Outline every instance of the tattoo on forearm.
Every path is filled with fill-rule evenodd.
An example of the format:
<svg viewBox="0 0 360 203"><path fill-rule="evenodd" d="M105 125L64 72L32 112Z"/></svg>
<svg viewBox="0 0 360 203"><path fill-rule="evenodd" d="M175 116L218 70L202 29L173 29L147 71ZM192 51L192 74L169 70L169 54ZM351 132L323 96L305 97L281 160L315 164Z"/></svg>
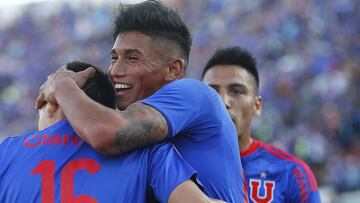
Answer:
<svg viewBox="0 0 360 203"><path fill-rule="evenodd" d="M166 121L162 114L152 107L140 103L136 103L131 105L124 111L125 117L129 122L127 127L116 132L116 138L115 142L117 146L119 146L120 153L124 153L127 152L156 143L162 140L166 137L168 129Z"/></svg>

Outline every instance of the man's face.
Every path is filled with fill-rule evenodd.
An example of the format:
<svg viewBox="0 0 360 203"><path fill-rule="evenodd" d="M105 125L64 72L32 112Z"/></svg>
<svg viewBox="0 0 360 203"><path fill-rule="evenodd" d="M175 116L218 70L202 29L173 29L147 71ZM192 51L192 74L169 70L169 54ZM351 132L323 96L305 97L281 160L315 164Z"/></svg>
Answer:
<svg viewBox="0 0 360 203"><path fill-rule="evenodd" d="M260 115L261 111L261 98L256 95L256 85L254 77L246 70L238 66L234 65L216 65L207 71L204 76L203 81L215 89L220 95L227 108L229 113L235 124L239 137L244 136L250 136L251 125L251 121L254 116Z"/></svg>
<svg viewBox="0 0 360 203"><path fill-rule="evenodd" d="M162 55L161 51L155 40L139 32L132 31L119 34L116 39L111 52L112 57L110 66L108 70L108 74L116 89L117 101L117 105L118 109L123 110L132 103L145 98L149 96L166 84L165 77L167 67Z"/></svg>

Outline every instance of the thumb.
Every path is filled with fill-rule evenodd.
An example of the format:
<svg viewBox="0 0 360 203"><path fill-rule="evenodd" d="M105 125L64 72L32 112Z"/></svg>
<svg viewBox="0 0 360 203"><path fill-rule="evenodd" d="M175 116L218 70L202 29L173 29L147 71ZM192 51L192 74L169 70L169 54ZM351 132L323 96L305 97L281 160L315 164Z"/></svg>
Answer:
<svg viewBox="0 0 360 203"><path fill-rule="evenodd" d="M91 78L94 77L94 76L96 72L95 68L91 67L88 68L83 71L77 72L76 75L75 80L79 87L82 88L83 86L86 82L87 81Z"/></svg>
<svg viewBox="0 0 360 203"><path fill-rule="evenodd" d="M92 78L92 76L93 78L96 72L95 68L91 67L90 67L88 68L83 71L82 71L78 73L82 76L81 77L88 79Z"/></svg>

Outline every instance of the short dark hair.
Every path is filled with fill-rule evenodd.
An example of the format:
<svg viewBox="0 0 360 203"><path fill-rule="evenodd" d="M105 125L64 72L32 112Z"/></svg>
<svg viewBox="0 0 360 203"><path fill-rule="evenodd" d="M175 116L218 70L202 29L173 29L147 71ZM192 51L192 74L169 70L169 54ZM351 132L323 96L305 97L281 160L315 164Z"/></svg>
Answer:
<svg viewBox="0 0 360 203"><path fill-rule="evenodd" d="M214 55L210 58L205 67L203 71L201 79L202 78L203 78L206 72L213 67L217 65L236 65L246 70L254 77L256 83L256 87L258 90L260 84L258 71L256 65L256 61L254 57L246 50L243 49L238 46L235 46L231 47L223 48L221 49L217 49Z"/></svg>
<svg viewBox="0 0 360 203"><path fill-rule="evenodd" d="M99 103L110 108L115 109L116 107L116 97L114 88L108 77L103 71L91 64L79 61L74 61L66 64L67 69L75 72L79 72L91 67L95 68L96 72L94 76L88 80L82 88L83 90L90 98Z"/></svg>
<svg viewBox="0 0 360 203"><path fill-rule="evenodd" d="M130 31L137 31L142 33L148 36L153 38L157 38L157 37L166 39L176 44L178 48L185 60L185 64L187 64L189 57L191 46L192 41L190 33L186 25L182 20L178 13L173 9L169 7L165 6L160 2L155 0L149 0L144 2L136 4L127 4L129 5L120 4L119 9L119 13L115 18L113 35L115 40L119 34Z"/></svg>

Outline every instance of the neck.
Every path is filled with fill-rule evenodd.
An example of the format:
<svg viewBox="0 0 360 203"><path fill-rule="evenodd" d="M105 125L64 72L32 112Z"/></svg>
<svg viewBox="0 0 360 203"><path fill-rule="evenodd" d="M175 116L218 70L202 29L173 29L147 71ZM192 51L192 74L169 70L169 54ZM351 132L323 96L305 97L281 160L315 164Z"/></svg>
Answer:
<svg viewBox="0 0 360 203"><path fill-rule="evenodd" d="M58 119L48 119L39 123L38 130L40 131L45 129L49 127L62 120L64 119L60 119L60 118Z"/></svg>
<svg viewBox="0 0 360 203"><path fill-rule="evenodd" d="M239 136L238 139L239 146L240 148L240 152L246 151L251 145L253 141L253 139L249 136Z"/></svg>
<svg viewBox="0 0 360 203"><path fill-rule="evenodd" d="M65 117L62 111L61 112L59 108L55 111L51 112L46 112L45 109L40 110L41 112L39 116L38 129L39 131L43 130L60 121L65 119Z"/></svg>

